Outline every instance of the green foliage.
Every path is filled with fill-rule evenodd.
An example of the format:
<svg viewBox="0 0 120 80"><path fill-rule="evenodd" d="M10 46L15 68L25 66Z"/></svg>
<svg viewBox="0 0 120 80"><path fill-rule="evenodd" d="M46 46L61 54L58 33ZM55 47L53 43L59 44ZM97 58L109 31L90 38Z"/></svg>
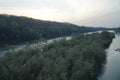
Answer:
<svg viewBox="0 0 120 80"><path fill-rule="evenodd" d="M112 40L113 36L112 34L107 32L100 33L102 34L97 33L86 35L81 35L77 36L70 40L66 41L64 39L58 42L51 43L51 44L43 48L43 51L37 48L36 49L32 49L26 48L17 52L12 52L8 53L0 59L0 80L96 80L101 70L103 65L105 62L106 55L105 53L105 49L109 46L106 46L106 44L109 45Z"/></svg>
<svg viewBox="0 0 120 80"><path fill-rule="evenodd" d="M73 34L77 34L87 32L99 30L103 29L101 28L97 28L87 27L83 27L75 25L68 23L60 23L56 22L44 21L34 19L20 16L21 17L16 16L8 15L1 14L3 15L0 15L0 45L9 44L17 44L30 41L41 39L47 39L54 38L62 36L68 36Z"/></svg>
<svg viewBox="0 0 120 80"><path fill-rule="evenodd" d="M104 45L105 47L109 47L109 43L111 43L111 40L112 38L116 38L115 37L113 33L109 34L109 32L105 31L102 32L100 37L103 39ZM109 39L110 37L111 39ZM109 37L109 38L108 39L108 37Z"/></svg>

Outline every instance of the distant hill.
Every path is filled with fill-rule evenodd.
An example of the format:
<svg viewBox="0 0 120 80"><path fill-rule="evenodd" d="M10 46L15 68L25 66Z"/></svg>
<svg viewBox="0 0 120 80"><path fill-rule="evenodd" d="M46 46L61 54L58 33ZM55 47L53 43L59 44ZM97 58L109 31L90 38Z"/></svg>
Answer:
<svg viewBox="0 0 120 80"><path fill-rule="evenodd" d="M118 28L112 28L112 31L113 29L116 33L120 33L120 27L116 27Z"/></svg>
<svg viewBox="0 0 120 80"><path fill-rule="evenodd" d="M11 15L1 14L0 17L0 44L17 44L30 41L41 39L47 39L54 38L62 36L68 36L74 34L78 34L86 32L94 31L99 30L104 28L96 28L80 26L68 23L53 22L49 21L44 21L31 18L29 18L21 16L15 16Z"/></svg>

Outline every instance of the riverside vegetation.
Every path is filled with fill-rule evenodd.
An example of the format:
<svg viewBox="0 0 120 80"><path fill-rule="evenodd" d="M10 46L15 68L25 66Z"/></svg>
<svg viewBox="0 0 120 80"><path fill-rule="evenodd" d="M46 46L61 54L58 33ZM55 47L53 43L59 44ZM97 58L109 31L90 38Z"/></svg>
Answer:
<svg viewBox="0 0 120 80"><path fill-rule="evenodd" d="M0 80L97 80L97 77L100 73L105 62L106 56L105 49L109 46L112 41L113 37L114 39L114 34L105 31L101 33L96 33L84 35L80 35L74 36L69 40L65 40L63 39L59 41L53 41L55 42L45 46L42 51L38 48L31 49L27 48L27 47L19 51L15 52L8 52L7 54L0 58Z"/></svg>
<svg viewBox="0 0 120 80"><path fill-rule="evenodd" d="M8 45L6 46L13 44L11 45L16 44L22 44L22 43L36 40L40 39L38 40L50 39L63 36L71 36L73 34L77 34L93 31L102 30L104 29L105 31L105 28L95 28L89 27L79 26L72 24L68 23L64 23L49 21L45 21L29 18L20 16L16 16L4 14L1 14L0 17L0 47L4 48L3 47L4 45Z"/></svg>

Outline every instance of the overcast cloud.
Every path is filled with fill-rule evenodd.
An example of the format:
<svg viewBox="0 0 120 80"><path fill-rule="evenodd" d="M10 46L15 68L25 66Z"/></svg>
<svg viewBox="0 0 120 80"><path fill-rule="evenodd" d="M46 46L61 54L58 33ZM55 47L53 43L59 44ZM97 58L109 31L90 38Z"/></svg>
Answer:
<svg viewBox="0 0 120 80"><path fill-rule="evenodd" d="M112 27L116 27L120 26L120 0L0 0L0 13L3 14L12 14L16 15L25 16L31 17L44 20L58 21L63 22L69 22L80 25L93 26L101 26Z"/></svg>

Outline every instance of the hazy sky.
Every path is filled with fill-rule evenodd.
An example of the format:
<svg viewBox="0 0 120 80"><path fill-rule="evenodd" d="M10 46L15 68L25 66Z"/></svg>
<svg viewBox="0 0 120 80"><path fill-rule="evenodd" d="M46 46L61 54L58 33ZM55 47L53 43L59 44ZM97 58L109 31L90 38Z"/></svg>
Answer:
<svg viewBox="0 0 120 80"><path fill-rule="evenodd" d="M2 14L6 13L7 14L12 14L16 15L32 17L38 19L47 20L56 21L65 22L69 22L74 23L79 25L94 26L101 26L112 27L116 27L120 26L120 0L0 0L0 13Z"/></svg>

